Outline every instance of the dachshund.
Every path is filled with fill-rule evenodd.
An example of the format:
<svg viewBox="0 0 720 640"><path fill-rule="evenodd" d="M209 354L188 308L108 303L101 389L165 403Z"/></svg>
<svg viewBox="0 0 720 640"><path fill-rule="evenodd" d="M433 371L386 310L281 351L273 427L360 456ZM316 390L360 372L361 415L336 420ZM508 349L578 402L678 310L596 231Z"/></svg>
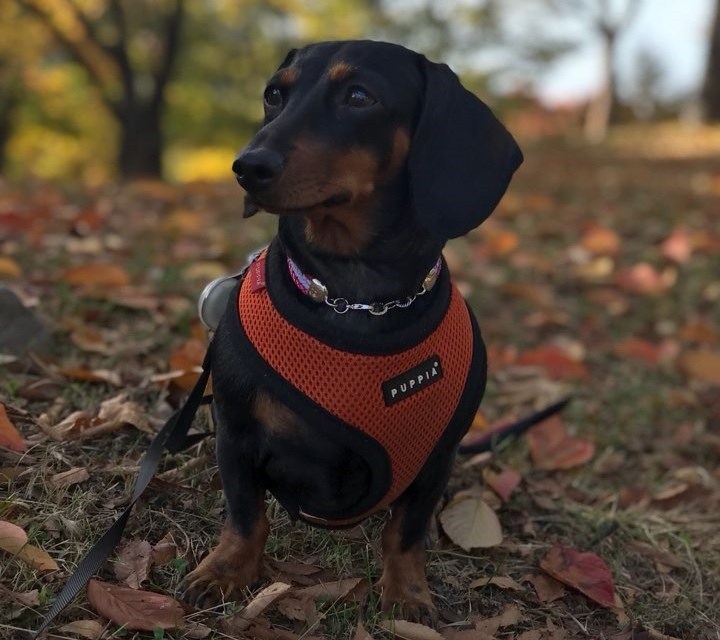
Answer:
<svg viewBox="0 0 720 640"><path fill-rule="evenodd" d="M217 547L186 577L184 599L198 607L233 598L260 579L269 524L265 512L265 494L270 491L292 518L330 529L351 526L386 507L392 511L382 533L381 607L385 611L416 620L436 616L425 572L425 540L431 516L444 491L460 439L468 429L484 391L487 371L485 348L474 317L451 280L441 253L445 242L478 227L496 207L523 158L516 141L481 100L464 88L452 70L400 45L371 41L339 41L314 44L289 52L264 89L264 124L233 162L233 174L246 193L243 218L263 210L278 217L278 232L266 249L252 261L232 295L211 343L211 354L218 465L228 509Z"/></svg>

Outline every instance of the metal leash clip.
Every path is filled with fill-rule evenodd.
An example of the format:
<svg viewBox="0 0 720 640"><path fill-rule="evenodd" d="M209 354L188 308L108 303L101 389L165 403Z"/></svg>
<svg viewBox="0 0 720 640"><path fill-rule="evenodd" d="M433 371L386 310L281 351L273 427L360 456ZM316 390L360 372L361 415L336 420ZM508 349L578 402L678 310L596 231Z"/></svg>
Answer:
<svg viewBox="0 0 720 640"><path fill-rule="evenodd" d="M242 278L250 267L259 257L266 247L262 247L249 255L242 270L234 275L222 276L213 280L206 285L198 299L198 316L205 327L210 331L215 331L226 309L229 295L237 284L238 280Z"/></svg>

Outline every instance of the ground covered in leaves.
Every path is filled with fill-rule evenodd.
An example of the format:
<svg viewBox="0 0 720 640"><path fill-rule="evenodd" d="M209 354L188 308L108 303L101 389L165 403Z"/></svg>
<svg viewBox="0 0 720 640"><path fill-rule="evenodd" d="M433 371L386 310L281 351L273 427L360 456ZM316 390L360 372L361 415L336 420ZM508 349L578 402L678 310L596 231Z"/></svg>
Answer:
<svg viewBox="0 0 720 640"><path fill-rule="evenodd" d="M620 130L607 146L589 147L569 140L525 143L527 161L497 213L479 230L449 246L445 257L476 312L490 352L491 380L469 438L480 438L495 426L571 393L574 399L562 416L487 455L458 459L444 508L435 525L427 570L441 619L436 631L381 619L372 585L378 576L380 517L339 535L293 523L272 503L267 591L248 593L245 601L204 611L182 611L174 601L181 578L211 546L221 524L223 507L210 440L163 460L160 472L134 512L119 551L51 628L53 638L389 638L560 640L564 638L720 639L720 130L666 128ZM243 222L240 189L230 183L174 186L144 182L89 192L62 184L3 185L0 201L0 278L25 309L3 303L6 321L14 312L22 328L10 339L17 344L34 336L38 349L33 357L0 357L0 638L15 638L34 628L84 553L125 505L149 439L191 386L207 339L196 319L195 300L206 281L241 267L247 252L272 237L269 215Z"/></svg>

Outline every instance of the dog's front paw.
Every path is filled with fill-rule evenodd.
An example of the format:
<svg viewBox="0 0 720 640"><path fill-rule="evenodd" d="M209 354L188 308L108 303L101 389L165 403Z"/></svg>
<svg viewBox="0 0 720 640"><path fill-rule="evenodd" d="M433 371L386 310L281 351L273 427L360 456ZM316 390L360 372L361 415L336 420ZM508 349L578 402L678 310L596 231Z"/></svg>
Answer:
<svg viewBox="0 0 720 640"><path fill-rule="evenodd" d="M238 599L246 588L251 587L260 582L262 576L264 539L260 540L244 538L227 526L221 534L218 546L205 557L194 571L187 575L183 583L182 600L199 609L213 605Z"/></svg>
<svg viewBox="0 0 720 640"><path fill-rule="evenodd" d="M415 580L408 580L408 575L390 573L386 571L378 583L381 590L381 608L383 613L390 615L396 619L403 619L424 624L433 627L437 625L437 611L433 603L429 588L424 576L413 576Z"/></svg>

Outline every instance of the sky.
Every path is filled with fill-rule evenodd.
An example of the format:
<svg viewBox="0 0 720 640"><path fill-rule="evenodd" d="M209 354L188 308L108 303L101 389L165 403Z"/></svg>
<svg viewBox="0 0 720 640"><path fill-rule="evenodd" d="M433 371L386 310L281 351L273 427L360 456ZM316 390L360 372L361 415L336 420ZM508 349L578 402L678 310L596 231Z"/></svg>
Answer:
<svg viewBox="0 0 720 640"><path fill-rule="evenodd" d="M663 74L660 86L664 97L672 97L697 91L701 84L706 62L709 31L715 0L644 0L635 20L618 42L618 68L620 88L623 94L632 88L638 53L647 50L660 64ZM572 102L591 95L600 82L601 49L597 40L586 35L587 44L555 64L537 80L537 90L543 101L552 104ZM577 34L583 33L576 25Z"/></svg>

